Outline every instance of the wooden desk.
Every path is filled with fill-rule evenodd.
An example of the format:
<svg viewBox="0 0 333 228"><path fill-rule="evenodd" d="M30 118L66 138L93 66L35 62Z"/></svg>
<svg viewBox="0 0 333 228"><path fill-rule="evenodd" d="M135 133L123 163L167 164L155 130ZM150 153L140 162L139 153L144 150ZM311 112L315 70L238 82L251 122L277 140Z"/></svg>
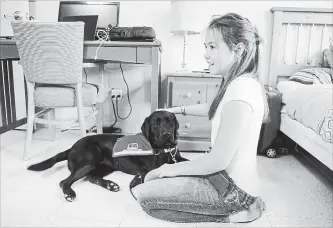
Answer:
<svg viewBox="0 0 333 228"><path fill-rule="evenodd" d="M147 64L151 65L151 111L155 111L159 106L160 99L161 73L160 71L161 67L160 57L161 47L161 43L157 41L151 42L135 42L113 41L106 41L102 43L102 41L84 41L84 47L83 60L86 62L97 62L104 61L107 63L119 63L142 64ZM19 56L15 40L0 40L0 58L1 62L0 79L1 84L0 89L0 102L1 114L2 112L0 123L0 134L6 131L17 127L22 124L22 120L16 120L15 113L15 102L13 107L12 104L14 103L9 101L14 100L12 89L13 91L13 78L12 61L16 61L19 60ZM96 61L95 59L96 51L98 49ZM2 84L3 81L8 83ZM12 107L8 107L9 103Z"/></svg>

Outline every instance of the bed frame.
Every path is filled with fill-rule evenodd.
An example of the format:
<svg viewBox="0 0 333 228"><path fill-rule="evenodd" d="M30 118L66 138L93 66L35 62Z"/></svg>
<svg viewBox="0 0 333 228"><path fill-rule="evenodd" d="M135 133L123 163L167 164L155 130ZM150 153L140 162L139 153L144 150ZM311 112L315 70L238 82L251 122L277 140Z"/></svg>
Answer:
<svg viewBox="0 0 333 228"><path fill-rule="evenodd" d="M273 14L273 27L271 53L268 80L269 85L276 88L277 81L284 80L296 72L302 69L312 67L321 67L323 63L322 52L324 49L329 47L329 41L328 37L332 36L333 32L333 9L294 8L275 7L270 10Z"/></svg>
<svg viewBox="0 0 333 228"><path fill-rule="evenodd" d="M329 47L329 38L333 33L333 9L292 8L272 8L271 11L273 14L273 27L271 53L269 72L267 83L275 89L278 82L288 79L292 74L302 69L323 66L323 50ZM290 138L298 145L304 149L328 168L333 171L332 155L333 157L332 144L321 141L313 131L305 127L300 123L282 114L280 130ZM317 141L313 142L309 138L317 138ZM303 140L307 137L307 140Z"/></svg>

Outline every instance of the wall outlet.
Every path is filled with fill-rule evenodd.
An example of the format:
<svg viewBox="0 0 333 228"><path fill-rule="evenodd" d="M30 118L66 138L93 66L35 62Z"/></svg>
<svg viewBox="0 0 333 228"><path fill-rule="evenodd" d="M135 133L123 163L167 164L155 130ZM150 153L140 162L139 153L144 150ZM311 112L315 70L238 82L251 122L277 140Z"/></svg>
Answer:
<svg viewBox="0 0 333 228"><path fill-rule="evenodd" d="M113 89L115 88L111 89L111 98L115 100L116 99L120 100L121 98L122 100L122 89Z"/></svg>

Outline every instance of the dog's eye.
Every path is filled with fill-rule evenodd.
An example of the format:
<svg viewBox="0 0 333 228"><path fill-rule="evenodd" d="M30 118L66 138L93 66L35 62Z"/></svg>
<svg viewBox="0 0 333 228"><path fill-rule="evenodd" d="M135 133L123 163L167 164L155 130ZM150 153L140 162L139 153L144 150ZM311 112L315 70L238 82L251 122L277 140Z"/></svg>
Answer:
<svg viewBox="0 0 333 228"><path fill-rule="evenodd" d="M165 120L169 123L172 123L174 120L174 118L170 117Z"/></svg>

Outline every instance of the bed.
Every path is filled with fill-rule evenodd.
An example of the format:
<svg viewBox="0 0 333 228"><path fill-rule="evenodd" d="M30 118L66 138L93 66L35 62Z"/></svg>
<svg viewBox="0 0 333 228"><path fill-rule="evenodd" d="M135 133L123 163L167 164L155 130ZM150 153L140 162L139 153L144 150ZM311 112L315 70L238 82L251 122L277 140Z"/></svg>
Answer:
<svg viewBox="0 0 333 228"><path fill-rule="evenodd" d="M327 63L326 54L333 54L333 42L332 38L333 30L333 9L284 8L272 8L273 18L273 30L271 54L268 79L267 84L279 90L282 96L282 100L281 121L280 130L297 144L317 159L328 168L333 171L333 146L332 142L333 132L332 128L333 122L333 89L332 66Z"/></svg>

